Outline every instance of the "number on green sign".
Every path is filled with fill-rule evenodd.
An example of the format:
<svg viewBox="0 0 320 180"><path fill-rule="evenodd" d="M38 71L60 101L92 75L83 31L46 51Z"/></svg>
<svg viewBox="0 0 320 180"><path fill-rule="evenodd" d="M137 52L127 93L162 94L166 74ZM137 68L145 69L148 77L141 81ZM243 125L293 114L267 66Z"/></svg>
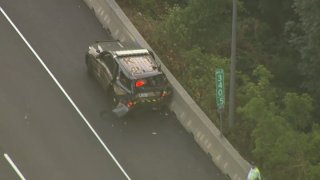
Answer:
<svg viewBox="0 0 320 180"><path fill-rule="evenodd" d="M219 109L223 108L225 103L224 92L224 73L223 69L217 69L215 73L216 77L216 100L217 106Z"/></svg>

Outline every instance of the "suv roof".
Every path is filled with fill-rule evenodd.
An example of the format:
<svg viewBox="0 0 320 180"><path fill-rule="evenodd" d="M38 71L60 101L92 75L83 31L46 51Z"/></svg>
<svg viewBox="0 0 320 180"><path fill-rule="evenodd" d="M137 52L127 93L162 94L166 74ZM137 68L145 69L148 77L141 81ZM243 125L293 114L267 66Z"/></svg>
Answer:
<svg viewBox="0 0 320 180"><path fill-rule="evenodd" d="M157 75L162 73L159 66L156 62L152 53L148 50L140 47L134 44L127 43L123 44L118 41L106 41L102 42L98 42L91 46L101 51L105 51L110 53L117 62L124 73L128 78L132 79L136 79L148 77Z"/></svg>
<svg viewBox="0 0 320 180"><path fill-rule="evenodd" d="M101 46L102 50L107 51L114 51L125 50L142 49L142 47L134 43L125 42L121 42L116 40L112 40L108 41L97 41L91 46L96 47L99 45Z"/></svg>

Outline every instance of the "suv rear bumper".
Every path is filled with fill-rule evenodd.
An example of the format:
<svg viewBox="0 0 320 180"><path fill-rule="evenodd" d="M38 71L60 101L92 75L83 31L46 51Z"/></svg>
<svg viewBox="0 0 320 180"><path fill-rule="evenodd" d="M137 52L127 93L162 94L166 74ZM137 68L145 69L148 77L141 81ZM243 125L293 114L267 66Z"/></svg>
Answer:
<svg viewBox="0 0 320 180"><path fill-rule="evenodd" d="M165 98L161 98L160 100L154 101L150 100L142 102L138 102L130 101L130 100L119 104L116 108L112 110L118 117L123 117L133 112L140 112L154 110L161 110L165 108L168 104L170 102L168 97Z"/></svg>

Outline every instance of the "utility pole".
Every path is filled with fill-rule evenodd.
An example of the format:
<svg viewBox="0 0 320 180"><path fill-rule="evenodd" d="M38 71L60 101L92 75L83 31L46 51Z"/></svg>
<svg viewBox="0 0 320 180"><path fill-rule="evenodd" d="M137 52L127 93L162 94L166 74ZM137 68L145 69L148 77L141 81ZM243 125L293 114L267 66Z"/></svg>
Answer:
<svg viewBox="0 0 320 180"><path fill-rule="evenodd" d="M235 98L236 84L236 80L235 76L236 72L236 40L237 20L237 0L233 0L233 6L232 25L232 34L231 53L231 57L230 74L229 101L229 128L232 128L235 122Z"/></svg>

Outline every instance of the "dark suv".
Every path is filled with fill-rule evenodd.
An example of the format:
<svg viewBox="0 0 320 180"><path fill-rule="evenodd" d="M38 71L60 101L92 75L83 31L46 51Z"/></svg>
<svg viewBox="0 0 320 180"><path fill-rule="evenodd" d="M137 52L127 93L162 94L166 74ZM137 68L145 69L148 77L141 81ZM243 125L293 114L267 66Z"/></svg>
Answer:
<svg viewBox="0 0 320 180"><path fill-rule="evenodd" d="M161 66L156 62L153 53L146 49L140 48L134 45L121 43L118 41L105 41L101 42L97 42L89 47L89 50L86 54L85 59L89 74L95 77L99 83L107 93L111 95L112 97L114 107L113 111L117 116L122 117L132 110L138 107L150 107L154 109L159 109L168 104L171 94L171 89L165 75L161 70Z"/></svg>

